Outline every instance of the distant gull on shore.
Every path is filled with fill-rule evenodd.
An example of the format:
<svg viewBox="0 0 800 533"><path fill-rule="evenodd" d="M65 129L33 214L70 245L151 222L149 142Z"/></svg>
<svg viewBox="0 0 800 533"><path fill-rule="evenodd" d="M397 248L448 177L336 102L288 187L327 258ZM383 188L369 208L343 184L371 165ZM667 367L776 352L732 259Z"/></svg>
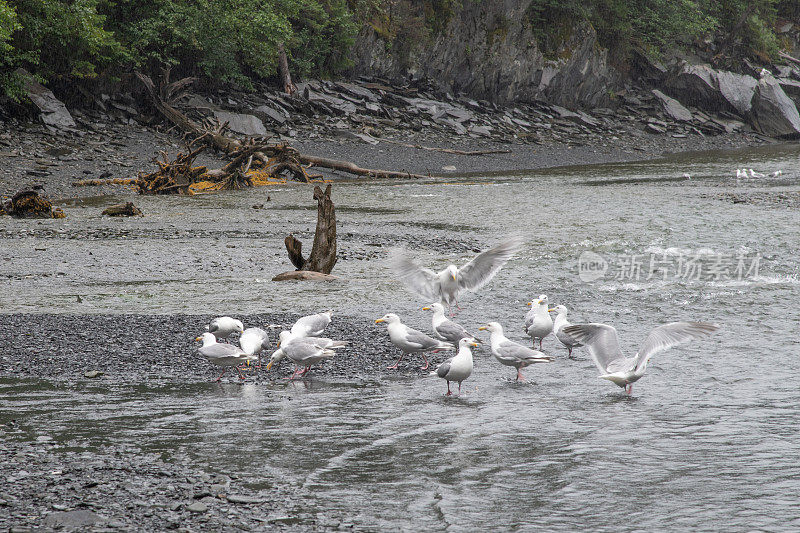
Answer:
<svg viewBox="0 0 800 533"><path fill-rule="evenodd" d="M539 349L542 350L542 340L553 331L553 320L549 314L548 305L548 297L543 294L536 300L527 304L532 307L525 317L525 332L533 339L534 349L537 338L539 341Z"/></svg>
<svg viewBox="0 0 800 533"><path fill-rule="evenodd" d="M224 316L213 319L206 327L206 330L210 333L212 333L217 340L226 339L234 332L242 332L244 328L242 322L228 316Z"/></svg>
<svg viewBox="0 0 800 533"><path fill-rule="evenodd" d="M473 370L473 356L471 347L477 347L477 343L472 338L461 338L458 344L459 348L457 354L453 357L440 364L435 371L429 375L435 375L447 381L447 391L446 396L451 396L450 383L452 381L458 382L459 394L461 393L461 383L470 376Z"/></svg>
<svg viewBox="0 0 800 533"><path fill-rule="evenodd" d="M521 247L524 241L521 237L512 237L481 253L465 265L459 268L452 264L438 273L419 266L403 252L395 251L390 260L391 266L404 284L412 291L429 301L439 301L449 307L451 316L453 316L453 306L458 307L458 294L464 290L475 291L490 281L505 264Z"/></svg>
<svg viewBox="0 0 800 533"><path fill-rule="evenodd" d="M240 365L256 359L254 355L247 354L232 344L218 343L213 333L206 332L194 340L198 341L202 341L203 345L198 349L198 353L212 364L223 367L223 371L215 381L220 381L228 367ZM244 379L239 368L239 379Z"/></svg>
<svg viewBox="0 0 800 533"><path fill-rule="evenodd" d="M497 360L502 364L507 366L511 366L517 369L517 373L516 380L524 380L521 369L535 363L545 363L552 362L553 358L537 350L532 349L510 340L505 337L502 326L496 322L491 322L486 326L479 327L479 330L488 330L490 333L490 345L492 353Z"/></svg>
<svg viewBox="0 0 800 533"><path fill-rule="evenodd" d="M616 329L612 326L599 323L582 324L565 327L564 332L583 344L588 350L601 373L600 377L608 380L625 389L627 395L632 393L632 384L643 376L650 358L655 354L681 344L706 336L720 328L716 325L700 322L674 322L657 327L650 332L634 357L625 357L620 348Z"/></svg>
<svg viewBox="0 0 800 533"><path fill-rule="evenodd" d="M392 369L397 369L400 362L406 354L415 353L421 353L426 365L420 368L424 370L429 367L429 362L424 352L436 350L452 350L455 348L449 343L443 342L433 338L419 331L402 324L399 317L396 314L390 313L374 321L377 323L386 322L390 340L395 346L401 350L401 356L394 365L387 368Z"/></svg>

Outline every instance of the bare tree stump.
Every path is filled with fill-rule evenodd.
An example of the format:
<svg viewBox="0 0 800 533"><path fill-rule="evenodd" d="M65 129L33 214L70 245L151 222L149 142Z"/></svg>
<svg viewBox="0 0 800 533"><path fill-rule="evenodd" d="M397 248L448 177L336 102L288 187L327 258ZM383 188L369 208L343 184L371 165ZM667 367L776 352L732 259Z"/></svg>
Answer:
<svg viewBox="0 0 800 533"><path fill-rule="evenodd" d="M292 235L285 237L285 243L290 260L297 270L293 272L285 272L272 279L278 281L290 279L310 279L319 280L335 278L329 275L337 261L336 228L335 207L331 199L331 185L327 185L324 193L319 186L315 186L313 197L317 202L317 224L311 252L309 258L305 259L302 253L302 243ZM309 276L309 272L322 274Z"/></svg>
<svg viewBox="0 0 800 533"><path fill-rule="evenodd" d="M288 61L284 45L285 44L281 43L278 45L279 59L279 68L281 80L284 87L284 92L291 96L297 91L296 87L292 81L288 65Z"/></svg>

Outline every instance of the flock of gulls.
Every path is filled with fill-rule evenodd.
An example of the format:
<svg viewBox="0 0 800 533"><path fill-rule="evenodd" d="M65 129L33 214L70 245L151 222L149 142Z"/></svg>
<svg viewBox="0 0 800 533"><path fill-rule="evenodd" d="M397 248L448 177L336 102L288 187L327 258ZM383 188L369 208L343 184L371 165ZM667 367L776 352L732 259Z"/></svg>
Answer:
<svg viewBox="0 0 800 533"><path fill-rule="evenodd" d="M456 350L456 355L443 362L430 374L446 381L448 397L452 394L450 384L456 382L460 393L462 383L473 373L473 350L483 342L453 319L459 306L459 295L465 291L476 291L490 281L523 244L522 238L512 237L481 253L460 268L450 265L438 273L418 265L404 252L395 252L390 260L393 269L407 288L431 303L421 309L432 312L432 336L403 324L398 314L389 313L374 322L386 324L389 340L402 353L396 363L388 368L396 370L403 358L411 354L420 354L424 362L423 370L430 368L426 353ZM717 325L701 322L673 322L656 327L647 335L636 354L627 358L621 351L616 328L602 323L572 324L567 320L568 310L564 305L550 306L548 297L544 293L531 303L524 320L524 331L531 339L532 347L508 339L500 322L491 322L478 328L489 332L489 349L499 363L516 369L516 380L523 381L522 369L533 364L553 362L554 358L542 351L542 341L551 334L568 349L568 357L573 358L573 349L583 347L588 351L600 372L600 377L616 384L630 394L634 383L643 376L650 358L657 353L707 335L718 329ZM203 341L198 353L213 364L223 368L217 382L229 367L236 367L242 380L242 370L251 365L261 368L261 353L271 346L266 330L255 327L244 329L242 322L226 316L213 319L197 341ZM300 317L289 330L281 331L277 348L266 366L267 370L283 359L289 359L296 367L290 379L306 375L313 365L336 354L347 342L320 336L331 321L332 311ZM239 333L239 346L226 341L235 332Z"/></svg>

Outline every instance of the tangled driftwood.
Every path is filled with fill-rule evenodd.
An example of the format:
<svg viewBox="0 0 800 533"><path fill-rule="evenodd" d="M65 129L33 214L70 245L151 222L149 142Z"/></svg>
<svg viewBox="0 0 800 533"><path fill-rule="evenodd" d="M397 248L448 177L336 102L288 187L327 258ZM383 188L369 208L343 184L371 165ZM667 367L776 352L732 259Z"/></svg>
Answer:
<svg viewBox="0 0 800 533"><path fill-rule="evenodd" d="M66 214L59 208L53 209L52 204L47 200L39 195L37 190L33 189L24 189L14 194L10 200L0 207L0 214L7 214L19 218L64 218Z"/></svg>

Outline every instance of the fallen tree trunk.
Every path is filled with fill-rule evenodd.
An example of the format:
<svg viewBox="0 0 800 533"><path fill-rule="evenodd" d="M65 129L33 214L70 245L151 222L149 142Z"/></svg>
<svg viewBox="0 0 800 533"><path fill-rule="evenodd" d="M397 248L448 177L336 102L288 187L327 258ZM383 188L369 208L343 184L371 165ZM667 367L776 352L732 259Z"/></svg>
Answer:
<svg viewBox="0 0 800 533"><path fill-rule="evenodd" d="M313 197L317 202L317 212L318 216L314 239L310 256L306 260L302 253L302 242L290 234L285 239L285 243L290 260L297 270L293 272L285 272L272 279L278 281L290 279L325 279L318 276L309 277L306 272L314 272L329 275L337 260L336 228L335 207L331 199L331 187L329 183L324 192L319 186L315 186Z"/></svg>
<svg viewBox="0 0 800 533"><path fill-rule="evenodd" d="M379 141L393 144L410 148L432 151L458 155L473 156L479 155L502 154L512 153L512 150L504 149L492 149L482 150L466 151L454 149L431 147L415 144L406 143L378 137L372 137Z"/></svg>

